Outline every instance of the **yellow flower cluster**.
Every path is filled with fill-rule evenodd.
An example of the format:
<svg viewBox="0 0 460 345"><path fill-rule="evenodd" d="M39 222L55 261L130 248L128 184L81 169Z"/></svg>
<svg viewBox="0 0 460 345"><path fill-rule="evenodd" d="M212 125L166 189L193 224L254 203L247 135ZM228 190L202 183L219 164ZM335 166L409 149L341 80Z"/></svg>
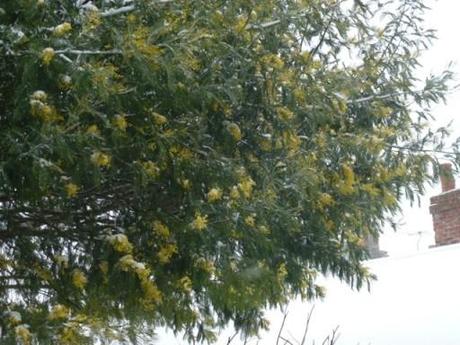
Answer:
<svg viewBox="0 0 460 345"><path fill-rule="evenodd" d="M270 234L271 232L269 228L264 225L262 225L258 227L258 231L260 234L265 236Z"/></svg>
<svg viewBox="0 0 460 345"><path fill-rule="evenodd" d="M325 207L327 207L333 205L335 201L331 195L327 193L321 193L318 199L318 202L321 209Z"/></svg>
<svg viewBox="0 0 460 345"><path fill-rule="evenodd" d="M262 151L269 152L272 150L272 143L271 136L264 136L259 138L258 143L259 146Z"/></svg>
<svg viewBox="0 0 460 345"><path fill-rule="evenodd" d="M61 90L67 90L71 88L72 84L72 78L68 75L62 75L59 77L59 81L58 85Z"/></svg>
<svg viewBox="0 0 460 345"><path fill-rule="evenodd" d="M341 194L346 195L352 194L354 191L355 180L355 176L353 170L349 165L343 163L342 168L342 172L344 177L343 181L339 182L338 188Z"/></svg>
<svg viewBox="0 0 460 345"><path fill-rule="evenodd" d="M61 118L57 113L54 107L48 104L47 100L48 96L44 91L38 90L31 95L29 105L30 103L31 111L32 115L39 118L44 121L47 122L55 121L61 119Z"/></svg>
<svg viewBox="0 0 460 345"><path fill-rule="evenodd" d="M16 338L20 340L20 341L23 345L27 345L31 343L31 335L29 330L27 326L25 325L19 325L15 327L15 332Z"/></svg>
<svg viewBox="0 0 460 345"><path fill-rule="evenodd" d="M43 102L46 102L48 97L48 96L45 92L41 90L37 90L31 95L31 99L36 100Z"/></svg>
<svg viewBox="0 0 460 345"><path fill-rule="evenodd" d="M157 56L161 53L161 48L149 42L151 36L149 31L147 27L139 27L132 35L131 39L135 48L147 58L154 61Z"/></svg>
<svg viewBox="0 0 460 345"><path fill-rule="evenodd" d="M380 193L380 191L374 184L370 183L366 183L361 186L361 189L368 194L373 197L378 196Z"/></svg>
<svg viewBox="0 0 460 345"><path fill-rule="evenodd" d="M240 183L238 183L238 187L242 193L245 198L250 198L252 194L253 190L253 187L257 184L250 178L252 177L244 177Z"/></svg>
<svg viewBox="0 0 460 345"><path fill-rule="evenodd" d="M208 203L209 202L215 202L221 199L223 194L221 189L219 188L212 188L208 191L207 196Z"/></svg>
<svg viewBox="0 0 460 345"><path fill-rule="evenodd" d="M154 123L159 126L166 124L168 121L166 117L158 113L154 112L153 111L152 115Z"/></svg>
<svg viewBox="0 0 460 345"><path fill-rule="evenodd" d="M284 262L280 264L277 270L277 277L278 281L284 281L284 280L288 274L288 271L285 263Z"/></svg>
<svg viewBox="0 0 460 345"><path fill-rule="evenodd" d="M144 292L144 297L140 299L145 309L153 309L155 303L160 303L162 299L161 293L155 283L149 279L151 273L150 269L146 267L144 263L136 261L132 255L128 254L120 258L118 264L121 270L127 272L132 272L136 274L140 281L142 288Z"/></svg>
<svg viewBox="0 0 460 345"><path fill-rule="evenodd" d="M43 49L41 54L41 58L44 65L49 65L53 59L55 55L55 52L53 48L49 47L48 47L44 49Z"/></svg>
<svg viewBox="0 0 460 345"><path fill-rule="evenodd" d="M306 92L302 89L299 87L298 87L293 90L293 95L296 101L300 103L301 103L305 102L306 94Z"/></svg>
<svg viewBox="0 0 460 345"><path fill-rule="evenodd" d="M296 134L290 131L284 131L282 135L282 138L284 146L289 150L291 154L296 153L299 149L301 144L301 140L299 136Z"/></svg>
<svg viewBox="0 0 460 345"><path fill-rule="evenodd" d="M160 237L167 238L170 236L170 231L168 227L166 225L159 221L154 221L153 224L153 228L154 232L160 236Z"/></svg>
<svg viewBox="0 0 460 345"><path fill-rule="evenodd" d="M230 190L230 198L234 200L238 199L240 197L240 193L237 186L232 186Z"/></svg>
<svg viewBox="0 0 460 345"><path fill-rule="evenodd" d="M15 311L11 311L6 313L6 316L9 324L14 326L15 325L20 324L22 321L22 317L20 313Z"/></svg>
<svg viewBox="0 0 460 345"><path fill-rule="evenodd" d="M78 194L79 188L76 184L70 182L65 185L65 190L68 197L71 198L75 197Z"/></svg>
<svg viewBox="0 0 460 345"><path fill-rule="evenodd" d="M177 246L174 244L167 244L160 248L159 252L157 254L158 259L160 263L165 264L170 262L172 256L176 253L177 253Z"/></svg>
<svg viewBox="0 0 460 345"><path fill-rule="evenodd" d="M177 146L178 145L171 147L169 151L172 156L177 157L180 159L186 160L190 160L193 156L193 154L191 150L189 148L185 147Z"/></svg>
<svg viewBox="0 0 460 345"><path fill-rule="evenodd" d="M284 63L282 59L277 55L273 54L270 54L266 55L261 58L261 62L262 66L269 69L271 68L277 70L281 69L284 67Z"/></svg>
<svg viewBox="0 0 460 345"><path fill-rule="evenodd" d="M325 219L324 222L325 229L329 231L333 231L335 227L335 223L330 219Z"/></svg>
<svg viewBox="0 0 460 345"><path fill-rule="evenodd" d="M178 179L178 182L181 187L185 190L190 190L191 186L191 181L188 179L180 178L182 179Z"/></svg>
<svg viewBox="0 0 460 345"><path fill-rule="evenodd" d="M333 109L339 113L339 114L343 114L347 112L348 106L346 100L342 99L334 99L332 102Z"/></svg>
<svg viewBox="0 0 460 345"><path fill-rule="evenodd" d="M77 334L76 330L72 327L66 326L68 327L63 327L59 334L59 344L62 345L73 345L78 343L77 340Z"/></svg>
<svg viewBox="0 0 460 345"><path fill-rule="evenodd" d="M108 242L111 244L115 251L119 252L117 253L127 254L131 253L133 249L132 245L129 241L126 235L122 234L114 234L116 235L111 235L107 237Z"/></svg>
<svg viewBox="0 0 460 345"><path fill-rule="evenodd" d="M360 246L362 247L364 243L364 240L357 234L352 231L346 231L345 234L346 239L349 243L355 245Z"/></svg>
<svg viewBox="0 0 460 345"><path fill-rule="evenodd" d="M86 285L88 281L88 280L85 274L79 269L74 269L72 273L72 282L74 286L81 290L83 290Z"/></svg>
<svg viewBox="0 0 460 345"><path fill-rule="evenodd" d="M144 292L144 297L141 301L146 309L152 309L154 303L160 303L162 299L161 293L154 282L149 279L151 273L150 269L146 267L144 263L138 262L134 259L132 255L128 254L119 259L118 263L121 270L127 272L132 272L136 274L141 282L141 286Z"/></svg>
<svg viewBox="0 0 460 345"><path fill-rule="evenodd" d="M93 135L100 135L100 131L97 125L95 124L90 125L87 129L86 132L87 133Z"/></svg>
<svg viewBox="0 0 460 345"><path fill-rule="evenodd" d="M58 305L53 306L48 316L48 320L54 320L65 319L69 316L70 310L65 306L61 304L56 304Z"/></svg>
<svg viewBox="0 0 460 345"><path fill-rule="evenodd" d="M188 53L186 54L182 54L182 56L180 59L184 67L185 67L193 71L199 71L202 66L200 61L198 58L197 59L193 53Z"/></svg>
<svg viewBox="0 0 460 345"><path fill-rule="evenodd" d="M162 299L162 295L156 284L152 281L148 279L142 279L141 282L141 286L144 292L143 304L146 309L151 309L153 308L153 304L157 303L161 303Z"/></svg>
<svg viewBox="0 0 460 345"><path fill-rule="evenodd" d="M86 12L86 16L84 26L84 31L88 32L95 29L102 23L101 18L99 11L95 8L91 8L87 11Z"/></svg>
<svg viewBox="0 0 460 345"><path fill-rule="evenodd" d="M58 25L54 28L53 33L55 35L58 37L61 37L65 35L72 30L72 27L70 23L66 22L63 23Z"/></svg>
<svg viewBox="0 0 460 345"><path fill-rule="evenodd" d="M247 216L244 220L245 224L251 227L255 227L255 220L254 216L250 215L251 216Z"/></svg>
<svg viewBox="0 0 460 345"><path fill-rule="evenodd" d="M193 229L198 230L196 231L201 231L205 229L206 229L208 222L208 216L206 215L203 216L199 213L197 213L191 225Z"/></svg>
<svg viewBox="0 0 460 345"><path fill-rule="evenodd" d="M128 126L128 124L126 120L126 116L122 115L119 114L115 116L113 120L113 124L121 131L126 131L126 129Z"/></svg>
<svg viewBox="0 0 460 345"><path fill-rule="evenodd" d="M131 254L129 254L120 258L118 263L122 271L128 272L129 271L135 269L135 264L138 263L136 262Z"/></svg>
<svg viewBox="0 0 460 345"><path fill-rule="evenodd" d="M239 33L242 33L245 29L247 25L248 21L247 18L246 18L242 16L238 16L236 19L234 26L234 30Z"/></svg>
<svg viewBox="0 0 460 345"><path fill-rule="evenodd" d="M383 201L385 205L389 206L393 206L397 203L397 199L394 193L394 192L391 191L387 189L384 189L383 195L384 197Z"/></svg>
<svg viewBox="0 0 460 345"><path fill-rule="evenodd" d="M201 257L196 260L195 265L197 268L201 269L206 272L210 274L214 273L215 271L215 267L213 262L202 257Z"/></svg>
<svg viewBox="0 0 460 345"><path fill-rule="evenodd" d="M136 261L131 254L128 254L119 259L118 263L121 270L127 272L131 272L135 273L138 277L140 280L146 279L150 276L151 272L149 268L146 267L144 263Z"/></svg>
<svg viewBox="0 0 460 345"><path fill-rule="evenodd" d="M185 276L180 279L179 278L178 284L180 287L182 289L187 292L190 292L192 289L192 283L191 279L187 276Z"/></svg>
<svg viewBox="0 0 460 345"><path fill-rule="evenodd" d="M287 121L293 118L294 114L292 111L285 107L278 107L277 110L277 114L279 118L285 121Z"/></svg>
<svg viewBox="0 0 460 345"><path fill-rule="evenodd" d="M156 178L160 175L160 169L157 164L151 161L147 161L142 163L142 166L145 172L149 177Z"/></svg>
<svg viewBox="0 0 460 345"><path fill-rule="evenodd" d="M236 124L236 123L232 122L228 124L226 128L227 130L235 141L239 141L242 139L242 135L240 127Z"/></svg>
<svg viewBox="0 0 460 345"><path fill-rule="evenodd" d="M91 162L97 166L100 167L106 167L110 166L111 162L111 157L107 154L103 153L99 151L95 151L91 156Z"/></svg>
<svg viewBox="0 0 460 345"><path fill-rule="evenodd" d="M389 107L385 106L382 106L378 107L376 112L375 113L378 117L382 118L386 118L390 116L393 113L393 109Z"/></svg>

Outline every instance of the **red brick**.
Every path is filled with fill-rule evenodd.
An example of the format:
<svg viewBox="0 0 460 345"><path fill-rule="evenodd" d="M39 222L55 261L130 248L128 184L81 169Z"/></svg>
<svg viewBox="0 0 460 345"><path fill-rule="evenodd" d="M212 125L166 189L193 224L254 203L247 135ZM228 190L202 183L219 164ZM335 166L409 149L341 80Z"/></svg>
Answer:
<svg viewBox="0 0 460 345"><path fill-rule="evenodd" d="M456 243L460 243L460 189L444 189L442 194L435 196L430 199L431 203L430 209L433 219L433 223L435 234L435 239L436 245L444 245ZM455 187L455 181L446 180L443 187L446 188Z"/></svg>

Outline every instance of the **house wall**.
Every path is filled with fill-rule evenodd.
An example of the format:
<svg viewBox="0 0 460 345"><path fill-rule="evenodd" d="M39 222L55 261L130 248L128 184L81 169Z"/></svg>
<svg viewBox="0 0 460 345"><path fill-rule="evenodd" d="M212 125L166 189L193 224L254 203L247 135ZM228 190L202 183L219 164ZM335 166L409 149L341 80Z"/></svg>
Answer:
<svg viewBox="0 0 460 345"><path fill-rule="evenodd" d="M435 242L437 246L458 243L460 243L460 189L456 189L455 182L450 164L443 164L441 167L441 177L442 193L431 198L430 212L433 218L433 225L435 233Z"/></svg>
<svg viewBox="0 0 460 345"><path fill-rule="evenodd" d="M435 234L435 241L436 245L444 245L456 243L460 243L460 188L447 193L445 193L431 198L431 202L430 211L432 215Z"/></svg>

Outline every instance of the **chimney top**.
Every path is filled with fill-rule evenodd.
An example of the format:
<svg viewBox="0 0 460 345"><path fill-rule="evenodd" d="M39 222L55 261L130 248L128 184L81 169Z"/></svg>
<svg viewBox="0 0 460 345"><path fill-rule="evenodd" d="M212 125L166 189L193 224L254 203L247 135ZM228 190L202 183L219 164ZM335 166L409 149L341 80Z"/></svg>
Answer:
<svg viewBox="0 0 460 345"><path fill-rule="evenodd" d="M452 171L452 165L449 163L444 163L440 165L440 175L442 190L442 192L445 192L456 189L455 183L455 180Z"/></svg>

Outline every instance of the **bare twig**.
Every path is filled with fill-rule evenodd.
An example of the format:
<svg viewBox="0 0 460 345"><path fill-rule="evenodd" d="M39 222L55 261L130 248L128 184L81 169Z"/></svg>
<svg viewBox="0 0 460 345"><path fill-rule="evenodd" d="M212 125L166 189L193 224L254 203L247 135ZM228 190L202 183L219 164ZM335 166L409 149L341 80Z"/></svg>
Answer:
<svg viewBox="0 0 460 345"><path fill-rule="evenodd" d="M333 331L332 335L331 344L332 345L334 345L337 341L340 336L340 334L338 332L339 326L337 326Z"/></svg>
<svg viewBox="0 0 460 345"><path fill-rule="evenodd" d="M59 54L59 58L60 57L65 61L69 63L73 63L73 61L65 55L63 54Z"/></svg>
<svg viewBox="0 0 460 345"><path fill-rule="evenodd" d="M315 306L313 306L308 314L306 323L304 333L302 338L301 345L304 345L305 343L306 338L308 331L310 322Z"/></svg>
<svg viewBox="0 0 460 345"><path fill-rule="evenodd" d="M286 344L293 345L294 345L292 342L285 338L281 336L280 335L280 339L284 341L285 342L284 345Z"/></svg>
<svg viewBox="0 0 460 345"><path fill-rule="evenodd" d="M231 344L231 343L235 337L238 333L238 331L234 331L236 332L231 336L228 338L227 345Z"/></svg>
<svg viewBox="0 0 460 345"><path fill-rule="evenodd" d="M288 313L286 313L288 312L284 313L284 315L280 329L278 333L278 335L276 341L276 345L280 344L279 343L280 338L281 340L281 334L283 330L284 326Z"/></svg>
<svg viewBox="0 0 460 345"><path fill-rule="evenodd" d="M335 345L340 335L338 332L339 326L338 326L333 330L331 335L326 337L323 342L322 345Z"/></svg>

